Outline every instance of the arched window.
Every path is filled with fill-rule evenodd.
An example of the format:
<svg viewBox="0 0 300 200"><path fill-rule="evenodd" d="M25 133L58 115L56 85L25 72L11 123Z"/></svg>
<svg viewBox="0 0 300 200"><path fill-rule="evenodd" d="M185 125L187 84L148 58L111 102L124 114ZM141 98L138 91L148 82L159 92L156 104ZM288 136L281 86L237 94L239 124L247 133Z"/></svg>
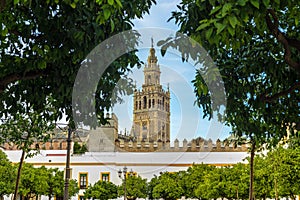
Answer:
<svg viewBox="0 0 300 200"><path fill-rule="evenodd" d="M141 109L141 101L139 101L139 109Z"/></svg>
<svg viewBox="0 0 300 200"><path fill-rule="evenodd" d="M135 104L135 110L139 109L138 108L138 101L136 101Z"/></svg>
<svg viewBox="0 0 300 200"><path fill-rule="evenodd" d="M151 108L151 99L149 99L148 102L148 108Z"/></svg>
<svg viewBox="0 0 300 200"><path fill-rule="evenodd" d="M145 95L143 98L143 109L146 109L147 107L147 97Z"/></svg>
<svg viewBox="0 0 300 200"><path fill-rule="evenodd" d="M155 106L155 101L156 100L152 99L152 105L153 109Z"/></svg>

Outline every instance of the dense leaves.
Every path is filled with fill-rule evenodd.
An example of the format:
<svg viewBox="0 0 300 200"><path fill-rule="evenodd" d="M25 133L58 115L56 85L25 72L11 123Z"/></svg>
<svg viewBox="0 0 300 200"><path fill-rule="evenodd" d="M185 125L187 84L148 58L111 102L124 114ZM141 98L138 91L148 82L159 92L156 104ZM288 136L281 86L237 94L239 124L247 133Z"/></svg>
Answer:
<svg viewBox="0 0 300 200"><path fill-rule="evenodd" d="M36 168L29 164L25 163L22 173L21 178L19 193L27 199L35 197L37 195L47 195L49 198L53 196L62 197L64 189L64 172L56 169L48 169L44 167ZM76 180L71 180L69 186L70 187L69 194L71 196L73 196L79 192L78 184Z"/></svg>
<svg viewBox="0 0 300 200"><path fill-rule="evenodd" d="M126 179L126 195L128 200L134 200L138 198L146 198L147 196L147 180L142 178L143 177L133 175L129 175ZM120 197L124 195L124 186L125 182L123 180L123 182L120 186L118 192Z"/></svg>
<svg viewBox="0 0 300 200"><path fill-rule="evenodd" d="M127 199L133 199L142 198L157 199L162 198L166 200L171 200L183 197L195 199L216 199L220 198L233 199L246 199L248 195L249 185L249 162L245 161L231 166L213 166L205 164L195 164L184 171L172 172L163 172L158 176L154 176L147 184L147 180L137 176L127 176L126 183ZM255 197L260 199L289 198L295 199L299 192L300 188L300 179L299 175L300 165L300 155L299 142L299 138L295 138L284 145L280 145L266 153L255 156L255 173L254 186L256 190ZM63 197L63 189L64 185L63 172L57 169L47 169L44 167L36 168L26 163L22 174L20 192L23 196L30 197L37 195L44 195L50 198L54 196L59 197ZM110 199L124 195L124 182L119 187L110 182L98 181L94 185L90 185L86 190L84 194L87 199ZM5 173L1 173L0 185L5 186L0 188L0 195L8 195L12 193L13 185L16 175L16 169L6 158L5 154L0 151L0 170L6 169ZM77 194L79 190L77 180L70 180L70 196Z"/></svg>
<svg viewBox="0 0 300 200"><path fill-rule="evenodd" d="M296 14L300 8L298 3L294 2L241 0L237 1L191 1L183 0L178 7L178 11L174 11L170 20L174 20L180 27L179 31L186 34L197 41L206 49L217 65L223 80L226 92L226 112L221 119L232 126L237 136L245 136L250 137L259 144L270 142L275 146L285 133L286 126L290 126L292 122L298 122L299 116L299 71L297 67L292 65L289 61L293 61L299 64L299 42L300 33L297 29L299 18ZM222 107L213 107L212 103L211 94L207 87L207 81L202 77L211 74L214 69L207 65L203 71L197 71L194 83L197 99L196 103L204 109L204 116L212 117L214 111L222 112ZM180 37L174 37L173 40L167 40L160 43L164 49L172 47L177 49L180 45ZM281 34L289 44L284 44L277 36ZM189 58L197 61L199 57L191 55L184 57Z"/></svg>
<svg viewBox="0 0 300 200"><path fill-rule="evenodd" d="M47 168L43 166L38 168L33 167L33 165L26 163L24 163L20 181L19 192L20 195L27 199L35 197L38 195L44 195L49 197L50 200L53 196L59 197L63 197L64 185L64 172L59 170L56 168ZM1 179L0 184L0 197L12 194L14 191L17 174L17 167L10 162L7 158L4 152L0 151L0 175ZM77 181L72 179L69 185L69 196L73 196L77 194L79 190Z"/></svg>
<svg viewBox="0 0 300 200"><path fill-rule="evenodd" d="M88 199L99 199L104 200L113 199L117 198L118 194L118 187L112 183L107 181L97 181L93 186L89 186L88 188L84 193L84 197Z"/></svg>
<svg viewBox="0 0 300 200"><path fill-rule="evenodd" d="M207 65L201 71L197 71L193 82L197 99L196 103L204 110L204 117L216 117L214 111L218 112L218 118L232 127L235 138L242 138L249 142L252 158L255 152L264 144L268 147L276 145L287 134L286 127L293 128L293 123L299 123L299 87L300 61L299 57L300 45L299 17L298 13L300 9L298 1L238 0L220 1L210 0L196 1L182 0L178 6L178 10L173 12L170 20L174 20L180 26L179 31L186 34L204 47L212 58L219 69L226 92L226 105L215 107L212 91L209 91L208 81L214 69ZM171 40L160 42L164 49L171 47L176 48L180 46L180 37L175 37ZM200 59L190 54L187 58L196 60ZM251 180L253 180L253 168L251 163ZM249 198L252 199L252 191Z"/></svg>
<svg viewBox="0 0 300 200"><path fill-rule="evenodd" d="M86 152L87 151L87 147L86 144L81 144L81 145L77 142L75 142L73 146L73 154L82 154Z"/></svg>
<svg viewBox="0 0 300 200"><path fill-rule="evenodd" d="M149 12L150 6L156 1L152 0L132 1L111 0L107 1L87 1L83 0L69 1L57 1L51 0L45 1L8 0L1 1L0 12L0 70L0 117L4 122L19 119L18 115L22 116L34 111L39 115L43 115L45 122L60 119L65 112L68 121L72 119L72 90L77 72L85 58L94 47L115 34L132 29L132 19L141 18L145 12ZM100 122L104 121L103 111L109 109L115 99L111 98L112 94L118 95L133 92L130 87L113 90L120 79L127 80L126 73L135 65L141 64L134 52L129 52L123 56L115 60L99 82L95 96L96 100L95 108ZM50 107L52 112L48 113ZM132 85L129 80L128 85Z"/></svg>
<svg viewBox="0 0 300 200"><path fill-rule="evenodd" d="M175 200L179 198L184 195L184 191L180 185L179 186L178 178L179 178L177 173L172 173L164 172L166 173L162 173L160 177L158 178L158 182L154 188L153 187L153 192L152 196L156 199L162 198L166 200Z"/></svg>
<svg viewBox="0 0 300 200"><path fill-rule="evenodd" d="M5 153L0 150L0 190L0 198L4 196L4 195L8 195L14 192L14 185L15 181L16 171L14 167L13 167L11 163L8 159Z"/></svg>

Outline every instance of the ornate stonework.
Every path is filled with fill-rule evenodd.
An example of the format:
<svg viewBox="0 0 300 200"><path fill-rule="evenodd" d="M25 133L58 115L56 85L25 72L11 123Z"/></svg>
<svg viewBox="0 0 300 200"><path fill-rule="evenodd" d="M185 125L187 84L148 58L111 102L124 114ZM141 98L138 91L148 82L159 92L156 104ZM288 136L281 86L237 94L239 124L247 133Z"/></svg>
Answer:
<svg viewBox="0 0 300 200"><path fill-rule="evenodd" d="M142 86L142 90L140 91L136 89L134 92L134 98L133 103L134 107L133 114L133 124L131 132L131 137L136 141L144 141L151 142L155 141L170 142L170 94L169 90L165 91L162 87L160 80L160 75L161 73L157 58L155 54L155 50L153 47L153 40L152 42L152 46L150 49L148 58L147 63L144 67L144 83Z"/></svg>

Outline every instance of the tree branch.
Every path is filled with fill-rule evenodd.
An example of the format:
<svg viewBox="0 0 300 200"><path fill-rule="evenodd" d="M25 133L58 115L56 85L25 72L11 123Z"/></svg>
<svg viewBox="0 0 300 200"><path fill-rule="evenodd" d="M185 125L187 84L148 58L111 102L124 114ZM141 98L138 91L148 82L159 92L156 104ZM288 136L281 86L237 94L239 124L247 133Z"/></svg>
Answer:
<svg viewBox="0 0 300 200"><path fill-rule="evenodd" d="M44 35L32 35L28 36L25 36L38 42L39 42L43 40L45 38ZM23 38L22 32L18 31L19 30L11 29L13 30L9 30L9 33L14 35L19 36Z"/></svg>
<svg viewBox="0 0 300 200"><path fill-rule="evenodd" d="M5 8L6 4L6 0L0 0L0 11L1 13L4 8Z"/></svg>
<svg viewBox="0 0 300 200"><path fill-rule="evenodd" d="M300 88L300 82L298 82L296 83L287 89L278 93L275 94L271 96L268 96L266 93L260 96L262 97L260 99L265 102L271 102L283 96L285 96L292 92L298 88Z"/></svg>
<svg viewBox="0 0 300 200"><path fill-rule="evenodd" d="M41 76L45 75L45 71L44 70L40 70L38 71L31 71L24 73L13 73L6 76L2 79L0 81L0 93L2 93L4 91L8 84L12 83L19 80L27 80L34 79Z"/></svg>
<svg viewBox="0 0 300 200"><path fill-rule="evenodd" d="M292 56L291 52L290 47L292 47L296 48L299 52L300 48L300 41L294 39L290 39L288 38L279 30L278 19L274 10L272 9L268 9L266 17L266 21L268 28L275 37L279 43L280 42L283 46L285 51L284 58L287 64L294 69L299 73L300 73L300 63L298 63L292 60L291 56ZM273 20L274 21L271 20L270 15L272 16Z"/></svg>

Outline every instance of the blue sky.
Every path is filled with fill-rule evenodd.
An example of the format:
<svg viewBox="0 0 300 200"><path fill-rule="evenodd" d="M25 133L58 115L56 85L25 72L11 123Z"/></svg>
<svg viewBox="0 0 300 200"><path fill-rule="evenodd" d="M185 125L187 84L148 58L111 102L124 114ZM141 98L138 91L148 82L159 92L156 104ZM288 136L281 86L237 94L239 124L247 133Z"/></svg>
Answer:
<svg viewBox="0 0 300 200"><path fill-rule="evenodd" d="M158 47L155 47L158 60L161 70L161 83L165 89L169 83L170 87L171 97L171 142L176 138L182 140L185 138L189 140L200 136L206 138L210 138L214 140L218 138L223 139L229 135L229 128L215 122L211 122L205 119L202 119L202 114L200 109L194 105L195 97L193 91L194 89L191 82L195 73L195 67L189 63L182 63L181 57L169 51L163 58ZM178 0L172 1L158 1L157 5L151 6L150 15L145 15L143 19L134 20L135 27L137 30L145 28L154 28L154 30L158 30L158 28L166 29L175 31L179 28L173 23L175 21L167 22L171 15L171 11L175 10ZM127 97L123 97L124 103L115 106L113 110L119 118L119 131L130 130L132 122L132 96ZM151 43L151 36L156 43L162 34L163 31L159 31L160 33L149 31L152 33L146 33L142 42L147 43L143 45L150 47ZM141 87L143 80L143 68L137 70L133 70L131 77L137 81L137 88ZM140 48L138 54L139 58L146 63L149 50L149 48Z"/></svg>

